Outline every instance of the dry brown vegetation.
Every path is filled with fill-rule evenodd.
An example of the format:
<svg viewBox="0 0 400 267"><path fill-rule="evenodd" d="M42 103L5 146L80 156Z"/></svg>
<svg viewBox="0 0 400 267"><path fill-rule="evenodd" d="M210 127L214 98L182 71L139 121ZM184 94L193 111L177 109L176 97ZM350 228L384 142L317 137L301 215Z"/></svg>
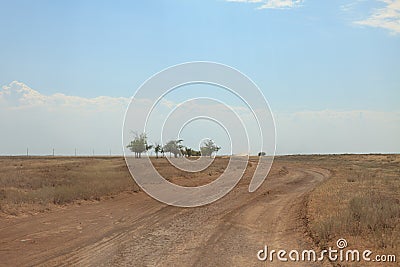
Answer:
<svg viewBox="0 0 400 267"><path fill-rule="evenodd" d="M124 191L137 192L139 188L132 179L126 166L124 159L120 157L20 157L0 157L0 215L11 215L32 214L48 210L53 207L76 202L98 200L103 197L111 196ZM220 159L217 164L212 164L206 170L196 173L189 173L173 168L165 158L153 159L155 168L169 181L184 186L196 186L206 184L214 180L224 171L229 159Z"/></svg>
<svg viewBox="0 0 400 267"><path fill-rule="evenodd" d="M224 158L220 157L222 158L218 158L218 161L214 162L209 166L205 169L199 172L186 172L182 170L175 168L171 168L171 164L167 160L166 158L153 158L152 161L156 170L163 175L165 179L177 185L191 187L195 186L199 186L207 184L215 180L223 173L227 166L229 162L229 158ZM192 157L188 159L194 160L198 158L197 157Z"/></svg>
<svg viewBox="0 0 400 267"><path fill-rule="evenodd" d="M123 191L137 191L138 187L133 183L126 166L123 158L59 157L0 157L0 214L7 215L17 215L23 213L34 213L43 211L49 209L55 205L61 205L82 200L98 200L102 197L119 193Z"/></svg>
<svg viewBox="0 0 400 267"><path fill-rule="evenodd" d="M376 253L400 255L400 155L339 155L328 158L314 156L311 161L319 162L333 171L333 176L327 181L319 186L310 194L308 204L308 225L314 240L320 248L336 247L335 243L338 238L345 238L348 242L350 248L357 249L370 249Z"/></svg>
<svg viewBox="0 0 400 267"><path fill-rule="evenodd" d="M304 204L305 229L319 248L336 247L336 239L345 238L352 249L371 249L375 253L400 255L400 155L310 155L308 156L277 156L269 179L289 179L293 174L310 171L318 172L324 170L331 172L330 178L316 187L307 197ZM99 200L106 196L112 196L121 192L139 191L131 178L123 158L59 157L1 157L0 162L0 214L8 216L39 212L69 203L77 203L87 200ZM225 169L229 159L219 158L218 163L199 173L185 173L169 167L167 159L151 159L158 162L154 165L168 181L185 186L191 186L205 184L217 178ZM249 166L255 165L257 158L253 158ZM286 186L296 186L291 182L287 182Z"/></svg>

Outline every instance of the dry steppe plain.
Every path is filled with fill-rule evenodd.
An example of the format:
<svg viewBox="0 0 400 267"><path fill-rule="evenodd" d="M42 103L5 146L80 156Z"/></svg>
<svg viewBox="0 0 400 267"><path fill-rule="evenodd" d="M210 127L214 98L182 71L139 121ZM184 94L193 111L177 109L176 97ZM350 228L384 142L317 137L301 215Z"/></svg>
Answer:
<svg viewBox="0 0 400 267"><path fill-rule="evenodd" d="M0 157L0 266L72 266L290 266L398 266L398 263L383 263L297 262L259 262L256 253L266 245L272 249L300 250L307 249L321 250L330 246L334 247L338 238L346 238L349 248L360 249L369 249L381 254L393 254L400 258L400 155L297 155L276 157L270 173L261 187L254 193L248 193L248 185L258 162L257 156L250 158L245 174L237 186L226 196L212 204L195 208L179 208L166 205L153 199L139 189L130 176L123 157ZM165 158L152 160L157 170L173 183L186 186L194 186L209 183L215 179L224 171L229 159L218 156L209 168L199 173L185 173L171 166Z"/></svg>

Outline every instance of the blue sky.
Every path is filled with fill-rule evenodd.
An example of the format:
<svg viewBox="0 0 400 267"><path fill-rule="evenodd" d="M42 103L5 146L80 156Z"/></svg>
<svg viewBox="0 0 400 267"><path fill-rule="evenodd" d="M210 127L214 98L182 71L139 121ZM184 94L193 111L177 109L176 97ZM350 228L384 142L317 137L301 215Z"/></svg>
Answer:
<svg viewBox="0 0 400 267"><path fill-rule="evenodd" d="M152 74L171 65L194 60L216 61L236 67L251 77L266 93L273 107L280 109L303 108L334 108L347 109L360 108L393 109L398 108L400 75L396 75L400 69L400 37L383 28L362 27L353 23L362 17L367 18L374 7L379 7L379 2L371 1L367 8L365 4L353 8L359 11L344 12L341 7L355 1L305 1L301 7L289 9L256 9L260 4L226 2L221 0L203 1L3 1L0 22L0 34L3 38L0 44L0 84L6 84L14 80L21 80L47 94L59 92L86 97L94 97L99 95L122 96L131 96L136 88Z"/></svg>
<svg viewBox="0 0 400 267"><path fill-rule="evenodd" d="M130 97L147 78L166 67L184 62L197 60L214 61L233 66L247 75L257 83L267 98L274 112L292 112L334 110L342 112L361 110L384 112L399 112L400 94L400 25L400 0L343 0L339 1L287 0L231 1L217 0L197 1L171 0L149 1L41 1L1 1L0 32L0 85L7 85L16 80L24 83L44 95L62 94L87 98L94 98L98 96ZM284 3L283 8L273 4ZM385 18L386 13L392 17Z"/></svg>

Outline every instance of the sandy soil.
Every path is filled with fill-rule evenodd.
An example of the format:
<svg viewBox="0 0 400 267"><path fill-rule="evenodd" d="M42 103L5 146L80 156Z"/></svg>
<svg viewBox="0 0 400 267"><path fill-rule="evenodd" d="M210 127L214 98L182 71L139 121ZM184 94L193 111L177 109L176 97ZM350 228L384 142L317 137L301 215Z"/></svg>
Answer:
<svg viewBox="0 0 400 267"><path fill-rule="evenodd" d="M257 261L257 252L266 245L273 249L310 249L314 247L306 232L302 217L307 193L324 180L330 177L330 170L318 167L303 167L298 164L282 163L277 162L274 166L266 181L255 193L247 192L251 173L257 164L252 164L237 187L226 196L213 204L196 208L180 208L168 206L154 200L142 192L136 193L123 193L109 199L82 205L69 205L63 208L33 216L13 218L4 218L0 220L0 266L29 266L33 265L54 266L58 265L65 266L208 266L271 266L275 263ZM303 266L290 262L287 266ZM277 267L284 264L275 262ZM306 262L304 266L313 266Z"/></svg>

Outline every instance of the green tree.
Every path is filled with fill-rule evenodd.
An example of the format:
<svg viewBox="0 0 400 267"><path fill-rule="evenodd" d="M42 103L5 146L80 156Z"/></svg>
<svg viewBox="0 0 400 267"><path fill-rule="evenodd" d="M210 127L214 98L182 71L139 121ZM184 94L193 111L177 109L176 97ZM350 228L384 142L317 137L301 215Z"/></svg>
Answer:
<svg viewBox="0 0 400 267"><path fill-rule="evenodd" d="M147 145L146 143L146 151L150 150L155 146L151 145Z"/></svg>
<svg viewBox="0 0 400 267"><path fill-rule="evenodd" d="M181 145L179 148L181 155L181 156L186 157L187 155L187 151L186 147Z"/></svg>
<svg viewBox="0 0 400 267"><path fill-rule="evenodd" d="M152 146L147 144L147 136L145 133L139 134L141 135L136 134L135 138L127 145L127 149L128 148L134 153L136 158L140 158L142 153L150 149L151 149Z"/></svg>
<svg viewBox="0 0 400 267"><path fill-rule="evenodd" d="M154 150L156 154L156 158L158 158L158 154L161 153L162 153L162 146L160 144L156 144L154 148Z"/></svg>
<svg viewBox="0 0 400 267"><path fill-rule="evenodd" d="M218 152L221 148L222 147L218 147L213 140L209 139L203 142L203 146L200 147L201 155L204 156L209 156L211 157L214 152Z"/></svg>
<svg viewBox="0 0 400 267"><path fill-rule="evenodd" d="M171 153L172 155L173 153L175 158L182 155L181 149L182 147L181 142L184 140L170 140L163 148L164 152L169 152L171 157Z"/></svg>
<svg viewBox="0 0 400 267"><path fill-rule="evenodd" d="M187 157L191 157L192 155L193 150L189 147L185 147L185 155L186 153Z"/></svg>
<svg viewBox="0 0 400 267"><path fill-rule="evenodd" d="M201 152L196 150L192 150L191 153L192 156L201 156Z"/></svg>

